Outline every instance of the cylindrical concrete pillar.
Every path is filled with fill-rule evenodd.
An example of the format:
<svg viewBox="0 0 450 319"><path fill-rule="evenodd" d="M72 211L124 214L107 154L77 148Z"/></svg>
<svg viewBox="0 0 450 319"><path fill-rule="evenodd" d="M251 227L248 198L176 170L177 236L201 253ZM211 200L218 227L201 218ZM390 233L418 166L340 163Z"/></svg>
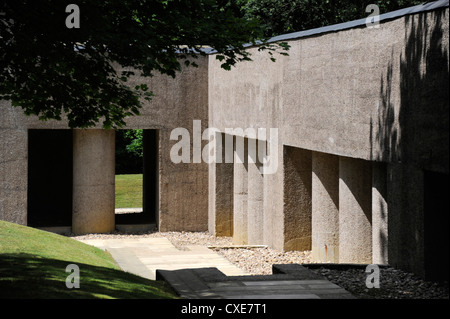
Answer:
<svg viewBox="0 0 450 319"><path fill-rule="evenodd" d="M337 156L318 152L312 152L312 258L317 261L339 263L339 159Z"/></svg>
<svg viewBox="0 0 450 319"><path fill-rule="evenodd" d="M234 180L233 219L233 242L236 244L248 244L248 218L247 214L248 204L248 159L247 140L242 137L236 136L234 163Z"/></svg>
<svg viewBox="0 0 450 319"><path fill-rule="evenodd" d="M373 163L372 168L372 262L376 264L389 264L388 257L388 213L389 215L387 199L387 163Z"/></svg>
<svg viewBox="0 0 450 319"><path fill-rule="evenodd" d="M73 200L72 231L77 234L96 233L103 233L112 231L115 227L115 130L87 129L88 130L75 129L73 136Z"/></svg>
<svg viewBox="0 0 450 319"><path fill-rule="evenodd" d="M340 157L339 164L339 263L372 263L372 229L371 225L372 221L372 204L371 200L372 194L372 176L371 163L365 160L342 157Z"/></svg>
<svg viewBox="0 0 450 319"><path fill-rule="evenodd" d="M264 186L264 178L261 171L262 164L258 156L258 141L255 139L248 139L248 161L249 159L248 168L248 244L256 245L263 244L264 238L264 204L263 200Z"/></svg>

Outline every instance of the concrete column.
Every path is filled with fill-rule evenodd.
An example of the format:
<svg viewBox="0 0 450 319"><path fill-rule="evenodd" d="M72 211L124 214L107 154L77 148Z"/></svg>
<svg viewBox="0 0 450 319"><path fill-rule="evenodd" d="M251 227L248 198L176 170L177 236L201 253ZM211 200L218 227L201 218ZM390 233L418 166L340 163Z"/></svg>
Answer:
<svg viewBox="0 0 450 319"><path fill-rule="evenodd" d="M272 248L280 251L284 250L285 242L283 234L284 234L284 223L283 200L283 146L281 143L277 143L276 147L269 147L269 142L267 142L267 153L274 152L278 159L279 166L277 170L271 174L264 174L264 193L263 197L264 207L264 244L268 245Z"/></svg>
<svg viewBox="0 0 450 319"><path fill-rule="evenodd" d="M388 218L387 189L387 164L379 162L374 162L372 165L372 262L376 264L388 264Z"/></svg>
<svg viewBox="0 0 450 319"><path fill-rule="evenodd" d="M247 213L248 205L248 162L247 158L248 154L248 148L247 139L237 136L236 137L234 156L234 193L233 206L234 210L233 219L233 242L236 244L248 244L248 217Z"/></svg>
<svg viewBox="0 0 450 319"><path fill-rule="evenodd" d="M73 200L72 231L77 234L90 233L103 233L112 231L115 227L115 131L94 129L80 130L76 129L73 135Z"/></svg>
<svg viewBox="0 0 450 319"><path fill-rule="evenodd" d="M264 177L260 170L262 163L258 157L258 140L254 139L248 139L248 194L248 244L255 244L253 245L263 244L264 240L264 204L263 200L264 186Z"/></svg>
<svg viewBox="0 0 450 319"><path fill-rule="evenodd" d="M372 174L371 163L368 161L344 157L340 157L339 164L339 263L372 263L372 204L371 200L372 194Z"/></svg>
<svg viewBox="0 0 450 319"><path fill-rule="evenodd" d="M339 263L339 165L339 159L337 156L318 152L312 152L312 256L314 260L322 262L330 262Z"/></svg>
<svg viewBox="0 0 450 319"><path fill-rule="evenodd" d="M233 151L233 136L227 135L226 137L231 147L227 150L225 146L225 134L218 132L216 135L216 139L220 139L220 143L216 143L215 152L216 150L216 160L209 164L209 213L208 222L209 232L216 236L233 236ZM231 155L228 159L226 152L227 152Z"/></svg>
<svg viewBox="0 0 450 319"><path fill-rule="evenodd" d="M284 211L284 235L285 239L284 250L298 250L302 251L307 250L311 250L311 232L312 228L311 223L312 216L311 205L311 188L312 174L311 151L284 145L283 161L284 173L284 184L283 191L284 203L283 207Z"/></svg>

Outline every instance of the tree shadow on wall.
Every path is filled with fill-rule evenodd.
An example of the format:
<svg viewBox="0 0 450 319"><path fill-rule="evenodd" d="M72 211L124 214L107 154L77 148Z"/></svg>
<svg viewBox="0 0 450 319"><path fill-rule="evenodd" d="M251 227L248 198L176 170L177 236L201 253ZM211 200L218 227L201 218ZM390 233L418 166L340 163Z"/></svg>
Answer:
<svg viewBox="0 0 450 319"><path fill-rule="evenodd" d="M425 211L423 216L419 212L422 208L417 208L433 198L414 198L415 194L420 194L422 187L427 188L427 184L415 185L420 180L412 176L412 172L419 172L416 176L427 176L428 172L437 172L443 175L448 184L449 158L449 70L448 47L443 46L444 32L443 22L448 20L448 10L439 10L405 17L405 51L400 55L399 68L396 67L394 51L385 74L381 79L380 102L372 142L372 159L381 162L400 163L394 176L389 175L387 183L396 189L388 195L394 197L389 204L389 250L390 264L395 254L395 262L408 268L420 259L421 249L425 249L425 264L434 263L436 259L428 246L433 242L426 239L435 232L447 232L447 236L444 245L448 248L448 221L446 228L437 228L436 213ZM399 92L393 90L393 83L397 83L397 75L400 81ZM423 234L427 243L424 248L417 234ZM439 211L444 222L448 219L448 212ZM448 252L440 255L447 255L447 273L448 271ZM392 246L392 238L395 238L395 247Z"/></svg>
<svg viewBox="0 0 450 319"><path fill-rule="evenodd" d="M373 160L382 161L400 162L416 166L417 168L448 172L449 168L449 73L448 48L442 46L444 32L442 24L447 18L445 9L421 14L405 17L406 31L405 38L406 44L405 51L400 56L400 100L398 104L392 96L393 60L387 67L385 78L381 78L380 105L372 156ZM392 52L392 61L395 57ZM431 19L434 23L428 23Z"/></svg>

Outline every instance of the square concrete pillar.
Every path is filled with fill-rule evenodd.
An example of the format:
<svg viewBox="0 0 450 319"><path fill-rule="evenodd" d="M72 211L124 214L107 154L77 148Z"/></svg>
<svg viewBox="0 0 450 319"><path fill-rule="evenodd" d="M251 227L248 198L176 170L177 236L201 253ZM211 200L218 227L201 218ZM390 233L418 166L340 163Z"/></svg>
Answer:
<svg viewBox="0 0 450 319"><path fill-rule="evenodd" d="M248 244L259 245L264 243L264 195L264 177L262 172L262 163L258 155L258 148L265 150L265 142L254 139L247 139L248 145L248 212L247 216L248 220Z"/></svg>
<svg viewBox="0 0 450 319"><path fill-rule="evenodd" d="M284 203L283 207L284 211L284 250L301 250L299 251L311 250L312 220L312 206L311 202L312 188L312 172L311 151L283 145L284 188Z"/></svg>
<svg viewBox="0 0 450 319"><path fill-rule="evenodd" d="M235 137L234 164L234 181L233 216L233 242L236 244L247 244L248 242L248 181L248 146L247 139L243 137L237 136Z"/></svg>
<svg viewBox="0 0 450 319"><path fill-rule="evenodd" d="M340 157L339 162L339 263L363 263L372 264L372 259L372 169L371 162L363 160L344 157Z"/></svg>
<svg viewBox="0 0 450 319"><path fill-rule="evenodd" d="M76 129L73 135L73 200L72 231L77 234L96 233L105 233L115 230L115 130L88 129L84 130Z"/></svg>
<svg viewBox="0 0 450 319"><path fill-rule="evenodd" d="M233 136L222 134L224 133L216 132L216 142L215 146L216 160L209 164L209 210L208 227L210 233L216 236L233 236L233 149ZM226 137L228 141L231 147L227 150L225 142ZM230 154L232 159L228 160L226 152Z"/></svg>
<svg viewBox="0 0 450 319"><path fill-rule="evenodd" d="M389 213L387 199L387 163L375 162L372 165L372 262L376 264L389 264L388 255L388 215Z"/></svg>
<svg viewBox="0 0 450 319"><path fill-rule="evenodd" d="M318 152L312 152L312 256L313 260L321 262L328 262L339 263L339 159L337 156Z"/></svg>

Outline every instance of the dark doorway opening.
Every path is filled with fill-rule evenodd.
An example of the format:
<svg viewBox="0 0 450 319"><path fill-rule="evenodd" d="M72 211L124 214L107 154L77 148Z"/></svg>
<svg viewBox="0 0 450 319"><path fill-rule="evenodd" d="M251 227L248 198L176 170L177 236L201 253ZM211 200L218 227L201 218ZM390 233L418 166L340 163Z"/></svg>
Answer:
<svg viewBox="0 0 450 319"><path fill-rule="evenodd" d="M142 165L141 171L138 164L134 158L130 163L131 168L127 168L126 161L118 162L118 155L117 148L120 147L120 134L116 134L116 174L122 174L126 173L133 174L137 174L142 173L142 189L136 191L142 191L142 211L138 211L129 213L116 213L115 217L116 225L147 224L157 224L157 216L159 205L158 201L159 197L159 191L158 187L159 181L159 164L158 160L159 148L159 135L158 130L142 130L142 157L141 161Z"/></svg>
<svg viewBox="0 0 450 319"><path fill-rule="evenodd" d="M425 276L427 280L438 281L448 281L449 277L449 198L449 175L435 172L425 171L424 178L424 187L425 191L424 210L425 264Z"/></svg>
<svg viewBox="0 0 450 319"><path fill-rule="evenodd" d="M72 130L64 129L53 130L45 129L29 129L28 135L28 225L32 227L42 227L71 226L72 222L72 171L73 167L72 148Z"/></svg>

